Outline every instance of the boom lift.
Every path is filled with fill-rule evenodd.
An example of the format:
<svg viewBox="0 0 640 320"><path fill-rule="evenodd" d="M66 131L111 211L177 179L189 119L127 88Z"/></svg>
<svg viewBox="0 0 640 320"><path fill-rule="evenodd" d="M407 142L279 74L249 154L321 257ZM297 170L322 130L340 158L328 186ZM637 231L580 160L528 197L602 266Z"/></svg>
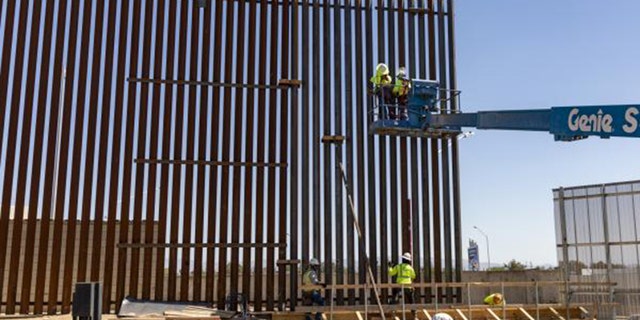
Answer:
<svg viewBox="0 0 640 320"><path fill-rule="evenodd" d="M594 136L608 138L613 136L626 137L640 137L639 123L640 119L640 105L606 105L553 107L549 109L482 111L475 113L462 113L455 111L449 113L441 112L437 108L437 104L441 101L439 83L431 80L413 79L407 105L385 104L381 97L375 100L372 112L373 120L370 126L370 133L384 135L441 138L456 136L461 133L461 127L474 127L478 129L516 130L529 131L545 131L553 134L556 141L572 141ZM389 114L401 114L406 112L405 116L390 117ZM388 112L394 108L397 112Z"/></svg>

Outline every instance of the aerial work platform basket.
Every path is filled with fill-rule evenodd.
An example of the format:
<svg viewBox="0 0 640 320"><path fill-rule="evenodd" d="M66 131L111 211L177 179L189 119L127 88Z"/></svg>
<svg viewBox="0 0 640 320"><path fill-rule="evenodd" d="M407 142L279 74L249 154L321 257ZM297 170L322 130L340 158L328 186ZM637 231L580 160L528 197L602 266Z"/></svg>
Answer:
<svg viewBox="0 0 640 320"><path fill-rule="evenodd" d="M438 128L432 127L427 125L428 114L437 111L437 104L439 101L439 84L437 81L421 79L412 79L407 101L406 105L398 104L395 98L391 97L390 91L393 85L387 85L381 88L375 98L370 114L371 123L369 129L370 134L410 137L420 137L443 138L449 136L455 136L461 133L460 128L448 128L444 127Z"/></svg>

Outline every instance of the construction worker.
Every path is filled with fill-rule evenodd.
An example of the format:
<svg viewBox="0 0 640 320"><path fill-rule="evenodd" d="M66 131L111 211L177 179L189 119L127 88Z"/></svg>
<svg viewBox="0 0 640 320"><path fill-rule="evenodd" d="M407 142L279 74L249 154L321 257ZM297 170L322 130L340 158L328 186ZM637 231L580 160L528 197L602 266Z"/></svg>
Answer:
<svg viewBox="0 0 640 320"><path fill-rule="evenodd" d="M381 104L383 104L380 109L380 115L382 119L386 118L385 112L389 105L393 105L395 102L393 98L392 88L391 84L392 80L390 74L388 66L384 63L379 63L376 67L375 74L370 78L370 82L373 84L373 88L372 93L378 96L381 100Z"/></svg>
<svg viewBox="0 0 640 320"><path fill-rule="evenodd" d="M484 304L493 306L494 305L503 305L505 302L502 294L498 293L493 293L484 298Z"/></svg>
<svg viewBox="0 0 640 320"><path fill-rule="evenodd" d="M407 114L408 95L411 88L411 81L407 77L406 72L404 67L401 67L398 71L396 75L396 79L395 84L393 88L393 94L396 99L398 107L396 114L396 119L401 119L406 118Z"/></svg>
<svg viewBox="0 0 640 320"><path fill-rule="evenodd" d="M412 258L410 252L406 252L401 256L402 263L389 267L388 273L391 277L395 276L395 283L400 284L406 286L401 289L396 287L394 290L394 302L397 303L399 294L402 293L403 298L405 303L413 303L413 289L411 285L416 276L415 271L412 266Z"/></svg>
<svg viewBox="0 0 640 320"><path fill-rule="evenodd" d="M304 273L303 278L303 285L302 289L303 295L303 305L317 305L324 306L324 298L320 294L320 288L326 286L321 282L319 280L319 269L320 265L319 261L315 258L311 258L309 261L309 269Z"/></svg>
<svg viewBox="0 0 640 320"><path fill-rule="evenodd" d="M433 316L432 320L453 320L453 318L449 315L446 313L437 313Z"/></svg>

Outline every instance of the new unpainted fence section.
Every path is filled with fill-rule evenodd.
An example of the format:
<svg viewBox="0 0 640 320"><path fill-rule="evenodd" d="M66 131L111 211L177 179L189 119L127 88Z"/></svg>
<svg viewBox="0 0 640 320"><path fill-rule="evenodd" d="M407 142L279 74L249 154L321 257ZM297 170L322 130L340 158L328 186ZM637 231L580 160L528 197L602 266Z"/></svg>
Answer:
<svg viewBox="0 0 640 320"><path fill-rule="evenodd" d="M603 300L615 308L609 308L611 316L629 316L640 313L640 180L614 183L558 188L553 190L555 208L556 230L556 239L559 261L565 279L572 282L587 282L600 281L617 283L616 287L611 287L609 291L597 293L573 292L572 299L577 301Z"/></svg>

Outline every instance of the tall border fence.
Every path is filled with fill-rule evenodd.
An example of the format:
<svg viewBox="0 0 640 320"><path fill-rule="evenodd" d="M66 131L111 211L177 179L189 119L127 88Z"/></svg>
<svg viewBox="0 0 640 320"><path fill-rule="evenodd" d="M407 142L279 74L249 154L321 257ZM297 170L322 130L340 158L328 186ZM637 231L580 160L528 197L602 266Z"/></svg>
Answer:
<svg viewBox="0 0 640 320"><path fill-rule="evenodd" d="M605 290L595 287L582 290L567 290L566 298L589 307L603 317L612 319L616 316L628 316L640 313L640 181L624 182L553 189L555 209L556 234L559 262L564 278L572 283L589 282L601 282L614 284Z"/></svg>
<svg viewBox="0 0 640 320"><path fill-rule="evenodd" d="M153 300L210 302L223 307L227 294L244 293L257 310L273 310L287 301L296 305L298 276L288 280L286 269L296 276L313 256L322 261L324 274L336 274L335 285L364 283L368 265L380 282L388 282L388 261L398 259L404 251L412 251L419 282L460 282L462 251L457 140L376 136L368 133L372 100L369 79L377 63L386 61L393 73L404 65L411 77L438 80L443 93L440 110L448 113L458 102L446 93L456 89L454 0L312 0L79 0L41 1L9 0L0 4L0 313L69 313L75 282L102 281L104 312L113 312L125 296ZM417 289L420 301L461 301L460 289ZM361 304L366 296L361 288L324 292L338 304ZM346 195L352 195L363 238L356 236ZM320 143L324 135L345 135L343 147ZM349 186L344 189L337 167L343 163Z"/></svg>

